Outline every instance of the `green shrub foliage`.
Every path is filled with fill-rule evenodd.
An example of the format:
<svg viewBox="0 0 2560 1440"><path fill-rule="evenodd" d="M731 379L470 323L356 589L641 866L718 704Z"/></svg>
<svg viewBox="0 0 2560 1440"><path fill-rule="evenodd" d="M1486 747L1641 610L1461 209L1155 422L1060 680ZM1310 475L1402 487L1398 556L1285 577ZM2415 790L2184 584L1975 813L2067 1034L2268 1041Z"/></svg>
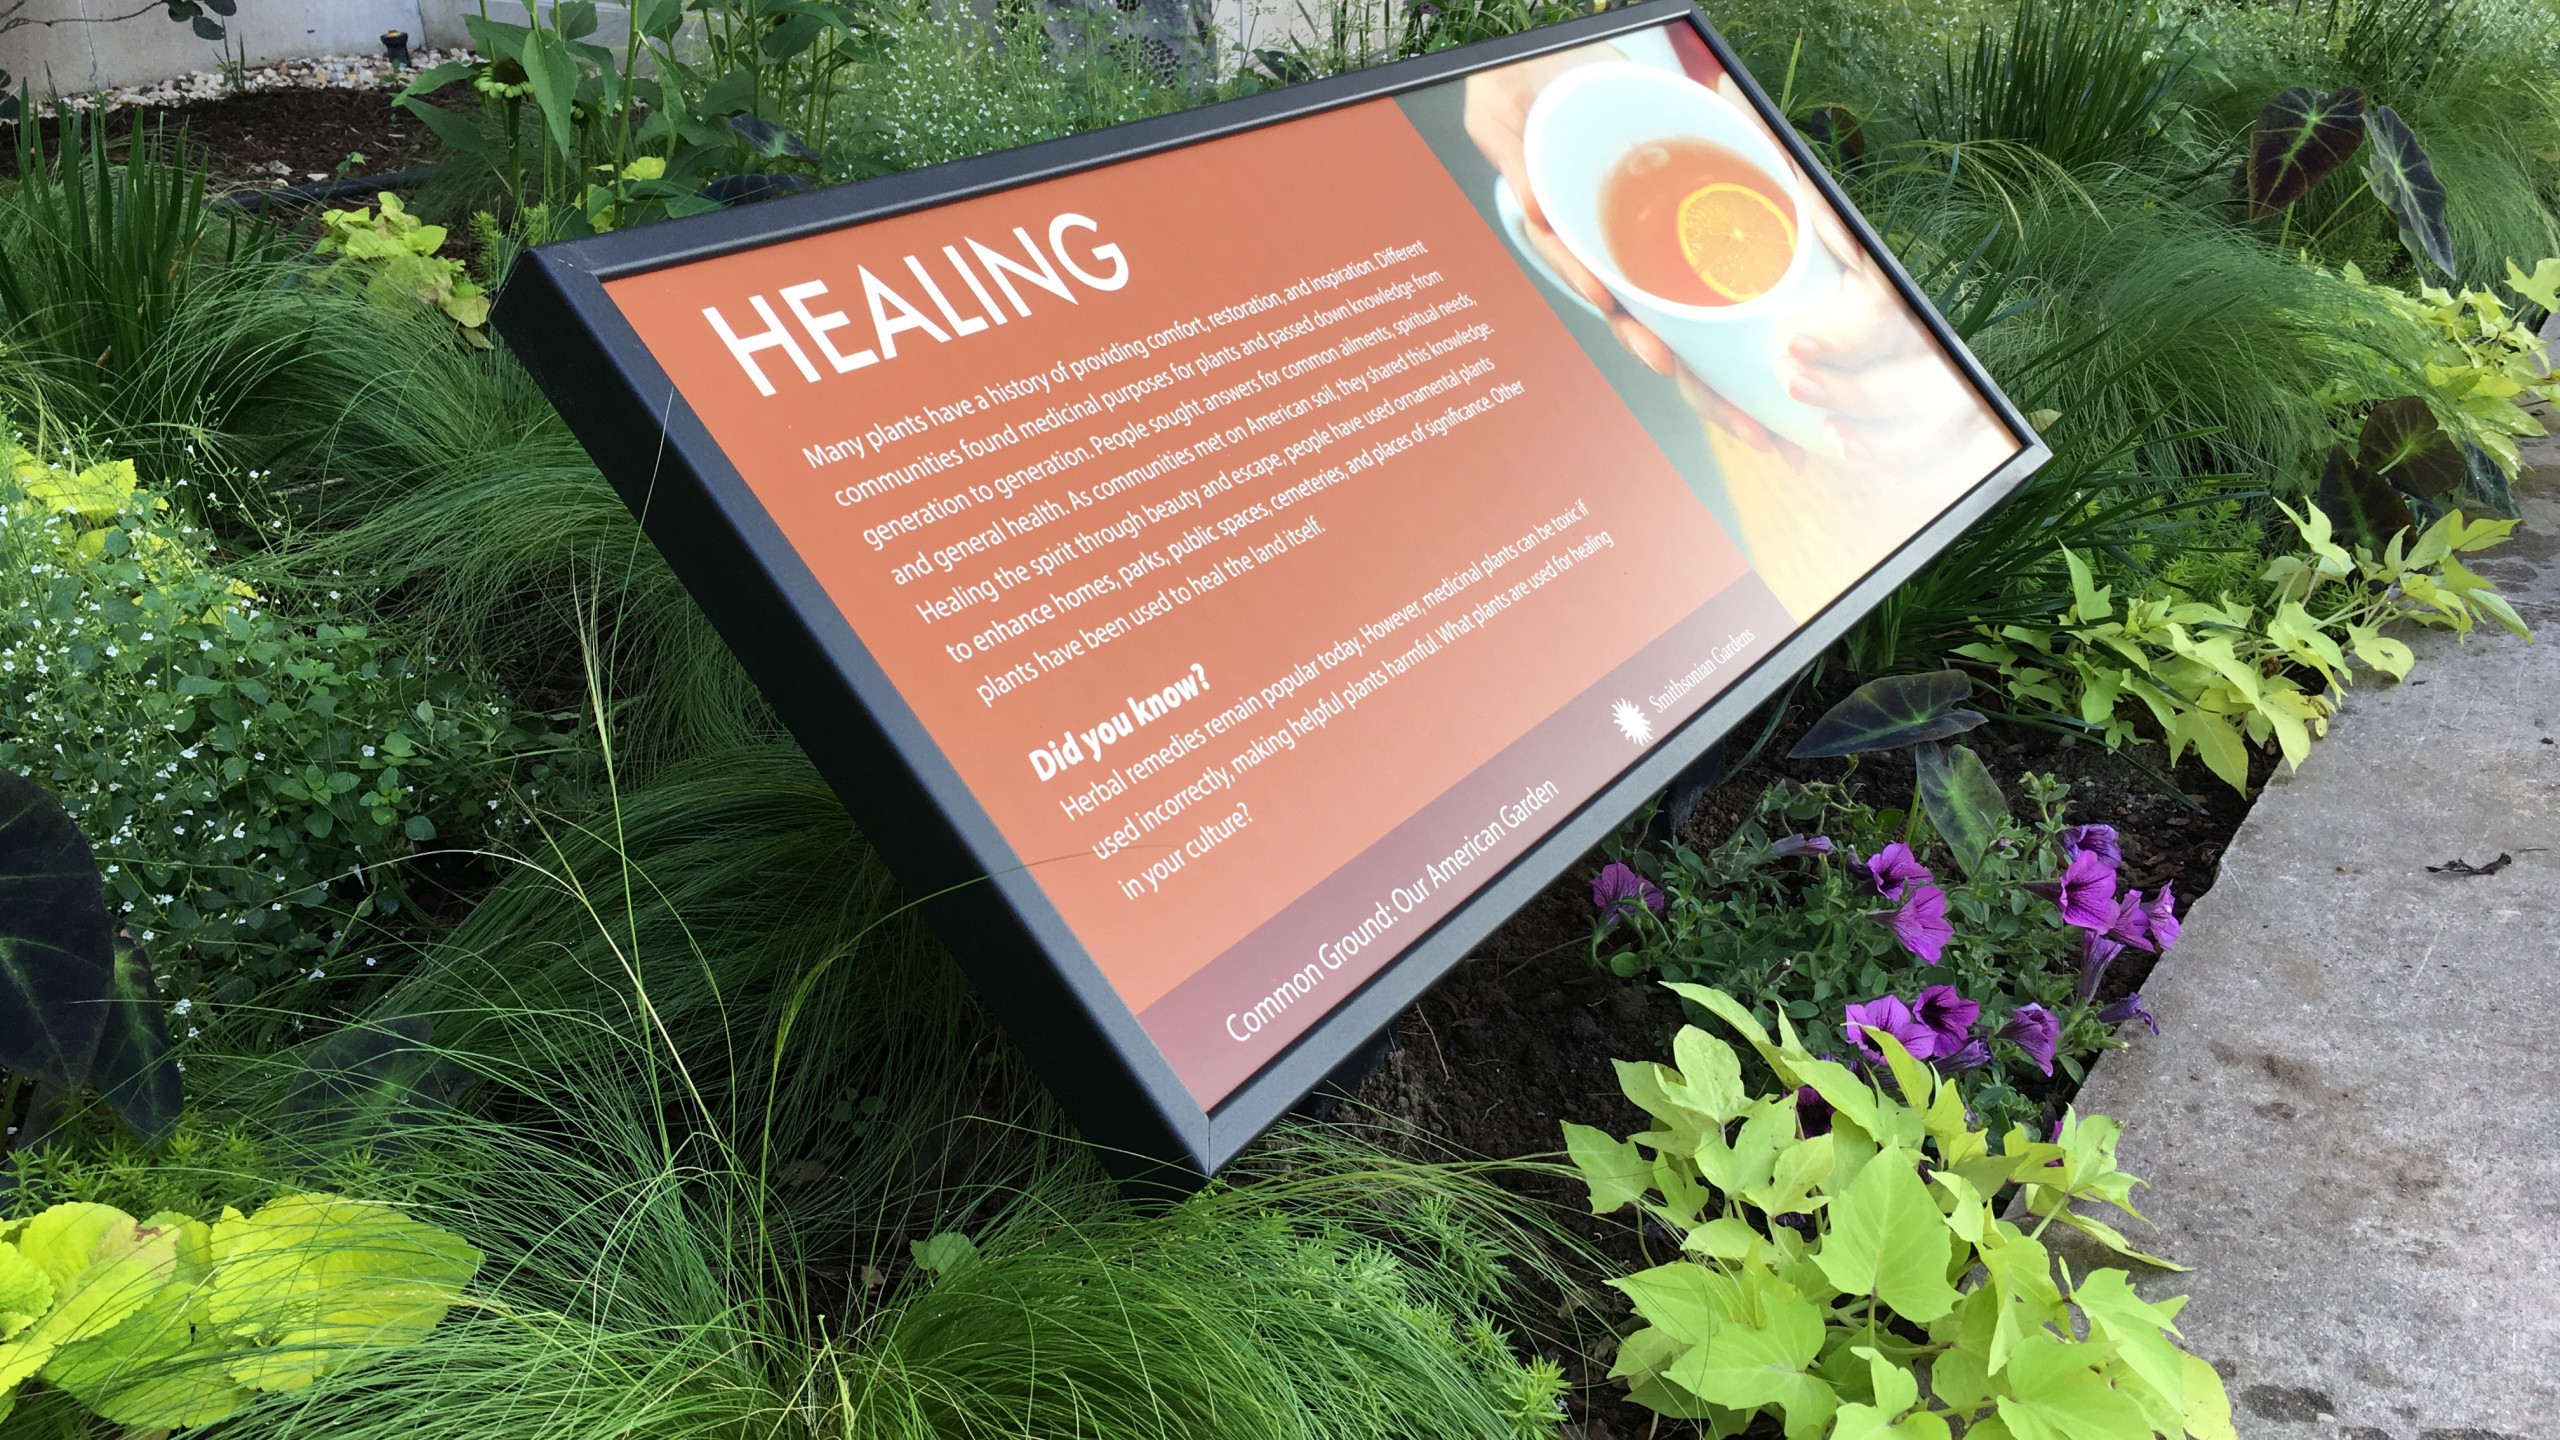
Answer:
<svg viewBox="0 0 2560 1440"><path fill-rule="evenodd" d="M28 773L62 799L100 854L111 915L162 960L163 993L177 1001L181 1022L201 1025L204 1006L237 1000L291 974L324 979L358 920L399 909L403 888L398 862L450 826L466 836L485 829L513 766L540 745L540 736L478 681L395 649L344 589L271 597L219 569L212 537L164 499L138 487L132 461L91 463L0 447L0 680L23 698L0 718L0 767Z"/></svg>
<svg viewBox="0 0 2560 1440"><path fill-rule="evenodd" d="M1892 1085L1808 1053L1782 1017L1774 1038L1732 997L1704 987L1673 986L1745 1038L1787 1090L1754 1097L1732 1046L1692 1026L1674 1039L1675 1066L1618 1062L1623 1090L1654 1124L1626 1140L1567 1123L1565 1141L1598 1215L1632 1206L1678 1239L1680 1257L1615 1280L1644 1324L1623 1340L1613 1371L1640 1404L1732 1436L1763 1415L1782 1421L1789 1440L1942 1440L1958 1430L1973 1440L2226 1440L2235 1433L2221 1377L2174 1343L2180 1299L2145 1301L2115 1267L2069 1272L2042 1239L2058 1223L2121 1255L2165 1265L2130 1248L2118 1230L2076 1207L2108 1206L2129 1214L2133 1178L2116 1168L2117 1125L2104 1117L2068 1115L2046 1142L2017 1127L1998 1140L1972 1120L1955 1087L1878 1031Z"/></svg>

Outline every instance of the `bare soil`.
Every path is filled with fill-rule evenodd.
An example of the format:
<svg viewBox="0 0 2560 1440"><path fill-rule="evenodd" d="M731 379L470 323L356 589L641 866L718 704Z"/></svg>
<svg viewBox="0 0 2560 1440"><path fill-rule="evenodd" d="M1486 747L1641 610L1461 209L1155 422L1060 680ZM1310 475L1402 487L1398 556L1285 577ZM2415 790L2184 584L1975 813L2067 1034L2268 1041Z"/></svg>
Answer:
<svg viewBox="0 0 2560 1440"><path fill-rule="evenodd" d="M398 90L388 87L371 90L312 89L268 91L182 105L121 111L110 116L108 129L121 145L139 122L144 134L172 138L184 132L190 154L208 166L211 190L218 193L306 184L339 176L388 173L422 164L433 139L423 124L391 103ZM0 176L17 174L15 144L0 147ZM40 121L46 147L56 144L60 120Z"/></svg>

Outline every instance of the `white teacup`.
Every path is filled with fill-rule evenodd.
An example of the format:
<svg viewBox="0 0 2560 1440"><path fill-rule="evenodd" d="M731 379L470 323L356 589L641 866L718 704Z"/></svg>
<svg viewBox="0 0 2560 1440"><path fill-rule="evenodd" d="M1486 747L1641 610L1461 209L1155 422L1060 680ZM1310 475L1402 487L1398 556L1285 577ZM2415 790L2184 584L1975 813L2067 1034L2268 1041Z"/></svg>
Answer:
<svg viewBox="0 0 2560 1440"><path fill-rule="evenodd" d="M1659 337L1699 380L1769 430L1819 454L1837 453L1823 426L1832 413L1789 396L1780 375L1784 346L1814 310L1837 301L1844 271L1810 225L1810 201L1788 158L1750 114L1694 80L1651 66L1613 60L1574 68L1551 82L1531 105L1525 127L1525 167L1547 223L1572 255L1597 276L1629 314ZM1619 271L1601 228L1601 183L1632 148L1670 137L1695 137L1723 147L1762 171L1791 208L1796 247L1782 278L1758 297L1705 307L1668 300L1637 287ZM1555 273L1527 238L1525 213L1506 182L1497 182L1497 208L1518 249L1544 277L1587 309L1589 302Z"/></svg>

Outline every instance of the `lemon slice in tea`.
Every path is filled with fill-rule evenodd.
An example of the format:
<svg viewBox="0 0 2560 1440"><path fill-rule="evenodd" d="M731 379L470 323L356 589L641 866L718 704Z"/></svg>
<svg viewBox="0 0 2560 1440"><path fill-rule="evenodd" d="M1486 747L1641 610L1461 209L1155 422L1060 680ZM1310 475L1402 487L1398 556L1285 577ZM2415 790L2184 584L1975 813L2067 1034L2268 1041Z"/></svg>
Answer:
<svg viewBox="0 0 2560 1440"><path fill-rule="evenodd" d="M1711 291L1726 301L1738 302L1755 298L1773 288L1785 274L1792 259L1796 241L1794 221L1773 199L1756 189L1733 182L1717 182L1693 191L1679 204L1676 219L1680 248L1685 259Z"/></svg>

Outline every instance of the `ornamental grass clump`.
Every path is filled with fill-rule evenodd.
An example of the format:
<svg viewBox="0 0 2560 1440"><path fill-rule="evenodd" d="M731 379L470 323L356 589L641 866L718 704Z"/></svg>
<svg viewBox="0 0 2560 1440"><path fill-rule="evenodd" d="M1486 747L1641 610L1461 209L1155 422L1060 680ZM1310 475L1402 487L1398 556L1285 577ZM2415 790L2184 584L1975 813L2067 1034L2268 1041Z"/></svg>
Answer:
<svg viewBox="0 0 2560 1440"><path fill-rule="evenodd" d="M163 1150L114 1168L33 1154L18 1167L15 1211L173 1190L254 1209L260 1198L327 1185L437 1226L482 1255L471 1303L419 1338L293 1389L258 1390L224 1425L235 1440L312 1435L413 1440L587 1440L603 1434L717 1440L785 1433L852 1440L1091 1435L1140 1440L1408 1440L1417 1425L1460 1440L1538 1440L1560 1425L1561 1372L1518 1340L1507 1291L1525 1274L1559 1285L1543 1220L1476 1168L1399 1160L1337 1133L1298 1129L1271 1139L1205 1192L1173 1204L1129 1204L1062 1123L803 756L782 746L696 759L585 821L554 816L533 854L342 1035L285 1051L209 1041L188 1054L189 1120ZM312 1074L335 1052L325 1125L308 1103ZM65 1395L44 1389L27 1404L72 1429Z"/></svg>

